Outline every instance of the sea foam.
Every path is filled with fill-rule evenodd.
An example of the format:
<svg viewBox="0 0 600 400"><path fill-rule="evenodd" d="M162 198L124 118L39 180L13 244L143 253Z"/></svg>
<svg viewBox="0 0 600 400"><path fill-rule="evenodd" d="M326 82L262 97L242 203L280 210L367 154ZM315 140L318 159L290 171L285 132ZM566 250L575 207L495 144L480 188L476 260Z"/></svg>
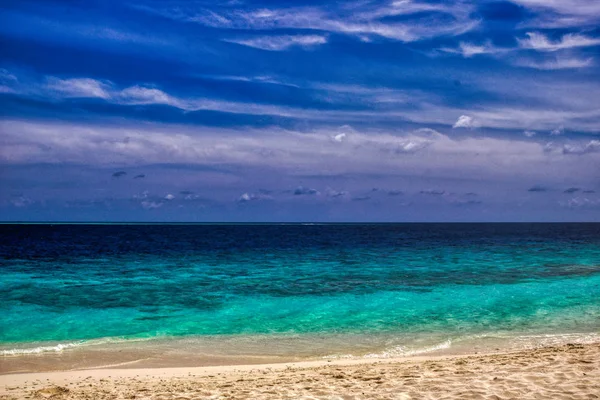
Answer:
<svg viewBox="0 0 600 400"><path fill-rule="evenodd" d="M132 342L147 341L157 338L100 338L102 339L84 340L64 343L60 343L53 345L46 345L31 347L16 348L0 350L0 356L9 356L30 355L48 353L59 353L68 350L83 347Z"/></svg>

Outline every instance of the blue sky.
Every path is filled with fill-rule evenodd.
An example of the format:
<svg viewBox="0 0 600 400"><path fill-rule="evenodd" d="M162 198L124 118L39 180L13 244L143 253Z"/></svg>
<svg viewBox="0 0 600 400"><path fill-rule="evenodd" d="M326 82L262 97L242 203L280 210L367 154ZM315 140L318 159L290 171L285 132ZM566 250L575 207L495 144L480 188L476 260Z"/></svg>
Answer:
<svg viewBox="0 0 600 400"><path fill-rule="evenodd" d="M143 0L103 1L7 0L0 7L0 220L153 221L600 221L600 2L583 0L447 1L215 1Z"/></svg>

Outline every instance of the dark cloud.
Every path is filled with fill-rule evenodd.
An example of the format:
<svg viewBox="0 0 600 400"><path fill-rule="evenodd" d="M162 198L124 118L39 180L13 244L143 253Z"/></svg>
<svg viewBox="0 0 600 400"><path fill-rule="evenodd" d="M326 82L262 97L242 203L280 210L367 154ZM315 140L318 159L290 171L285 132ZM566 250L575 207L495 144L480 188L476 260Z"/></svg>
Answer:
<svg viewBox="0 0 600 400"><path fill-rule="evenodd" d="M566 193L571 194L579 191L580 189L578 188L572 187L567 189L562 193Z"/></svg>
<svg viewBox="0 0 600 400"><path fill-rule="evenodd" d="M460 206L464 206L479 205L483 203L482 201L478 200L468 200L464 201L459 201L451 202L454 204Z"/></svg>
<svg viewBox="0 0 600 400"><path fill-rule="evenodd" d="M183 195L191 195L195 193L192 191L187 190L183 190L183 191L178 192Z"/></svg>
<svg viewBox="0 0 600 400"><path fill-rule="evenodd" d="M360 197L356 197L352 198L352 201L367 201L371 199L371 197L369 196L362 196Z"/></svg>
<svg viewBox="0 0 600 400"><path fill-rule="evenodd" d="M3 115L0 184L0 220L19 214L34 219L36 208L44 208L51 218L71 219L82 215L51 208L68 200L114 196L114 208L86 214L93 220L139 218L141 207L157 211L156 221L169 218L246 220L331 218L339 220L521 219L574 220L557 203L575 197L591 198L598 174L594 172L600 158L600 117L596 103L600 92L598 73L598 8L594 1L576 0L460 0L353 2L351 12L344 2L241 2L135 0L135 7L106 7L100 2L29 0L11 2L1 28L3 63L0 74ZM179 206L189 210L199 206L201 194L217 205L205 214L181 214ZM459 209L452 203L484 199L486 210ZM244 207L234 203L239 196L241 202L254 201L243 215L231 212ZM569 182L584 188L562 195ZM412 210L400 210L410 198L416 203ZM14 190L32 197L10 198ZM370 204L351 203L353 197L360 201L371 197ZM533 181L550 189L533 188L527 193ZM131 169L128 173L113 169L119 166ZM353 212L362 205L369 213ZM524 132L537 132L533 138L523 136ZM200 192L182 191L187 185Z"/></svg>
<svg viewBox="0 0 600 400"><path fill-rule="evenodd" d="M344 197L350 194L346 191L339 191L332 189L328 188L326 192L327 196L334 198Z"/></svg>
<svg viewBox="0 0 600 400"><path fill-rule="evenodd" d="M433 195L437 196L444 195L446 192L443 190L436 190L432 189L430 190L422 190L421 189L420 194L427 195Z"/></svg>
<svg viewBox="0 0 600 400"><path fill-rule="evenodd" d="M548 189L542 186L536 185L528 189L528 192L547 192L548 190Z"/></svg>
<svg viewBox="0 0 600 400"><path fill-rule="evenodd" d="M87 208L106 207L110 205L115 200L111 198L105 199L90 199L70 200L65 202L64 206L68 208Z"/></svg>
<svg viewBox="0 0 600 400"><path fill-rule="evenodd" d="M581 193L592 194L597 193L593 190L585 190Z"/></svg>
<svg viewBox="0 0 600 400"><path fill-rule="evenodd" d="M304 186L300 186L296 188L293 193L295 195L313 195L318 194L318 191L316 189L303 187Z"/></svg>

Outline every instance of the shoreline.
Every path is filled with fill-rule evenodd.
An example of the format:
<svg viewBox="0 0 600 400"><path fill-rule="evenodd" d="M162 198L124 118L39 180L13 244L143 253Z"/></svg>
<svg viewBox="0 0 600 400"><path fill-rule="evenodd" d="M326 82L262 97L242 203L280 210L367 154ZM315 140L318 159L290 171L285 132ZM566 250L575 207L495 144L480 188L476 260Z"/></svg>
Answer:
<svg viewBox="0 0 600 400"><path fill-rule="evenodd" d="M118 340L107 338L74 344L44 344L40 349L58 349L54 351L9 354L0 355L0 375L107 369L129 369L140 370L153 369L224 367L276 365L347 361L356 362L399 361L428 358L505 354L547 347L557 347L571 343L581 345L600 343L600 334L592 332L507 335L499 334L452 338L445 336L406 346L390 342L383 344L384 336L373 341L373 335L297 337L276 336L272 337L252 337L208 338L194 337L151 340ZM270 344L269 348L263 346Z"/></svg>
<svg viewBox="0 0 600 400"><path fill-rule="evenodd" d="M498 398L504 398L507 393L513 393L513 397L523 398L524 389L536 394L567 394L561 398L600 398L600 343L588 344L574 344L500 353L408 357L381 359L347 359L304 361L287 363L201 367L151 368L104 368L50 372L42 372L0 375L0 399L20 399L29 396L58 399L78 399L89 398L108 399L124 394L145 396L159 390L164 394L161 398L225 397L242 398L328 397L360 392L366 394L355 398L390 398L392 392L412 386L414 393L406 392L405 398L447 390L450 395L476 398L483 393L489 394L498 389Z"/></svg>

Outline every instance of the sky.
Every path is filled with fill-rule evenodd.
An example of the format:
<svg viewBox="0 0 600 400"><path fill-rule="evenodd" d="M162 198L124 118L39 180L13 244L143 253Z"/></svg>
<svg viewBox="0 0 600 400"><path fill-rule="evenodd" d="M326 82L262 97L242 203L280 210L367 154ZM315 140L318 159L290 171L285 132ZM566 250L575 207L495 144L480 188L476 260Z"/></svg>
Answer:
<svg viewBox="0 0 600 400"><path fill-rule="evenodd" d="M307 1L293 0L231 1L135 0L4 0L0 6L0 221L27 221L354 222L509 221L600 221L600 2L587 0L437 1Z"/></svg>

